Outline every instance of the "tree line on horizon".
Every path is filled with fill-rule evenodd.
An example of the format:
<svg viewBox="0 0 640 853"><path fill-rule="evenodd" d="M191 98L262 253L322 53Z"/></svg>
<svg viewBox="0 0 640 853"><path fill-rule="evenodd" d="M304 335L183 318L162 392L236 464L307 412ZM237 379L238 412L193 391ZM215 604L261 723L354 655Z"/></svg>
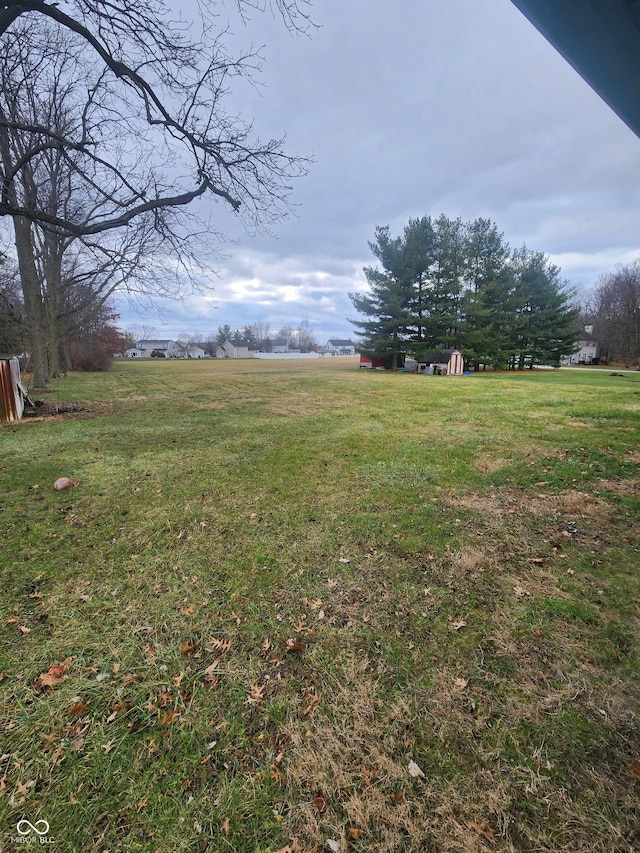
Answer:
<svg viewBox="0 0 640 853"><path fill-rule="evenodd" d="M197 332L181 333L176 339L183 343L196 343L212 354L227 341L240 340L260 348L264 352L271 352L273 348L278 342L285 341L290 348L298 349L302 352L309 352L320 348L309 321L305 320L295 325L285 324L276 331L268 321L258 321L234 329L228 324L218 326L217 332L211 332L206 335ZM153 339L155 332L142 335L139 337ZM129 339L133 336L133 330L128 330ZM133 343L137 340L133 337Z"/></svg>
<svg viewBox="0 0 640 853"><path fill-rule="evenodd" d="M350 320L359 330L364 354L384 359L396 370L405 354L420 357L441 349L459 349L472 364L519 370L541 363L559 365L561 358L576 349L578 310L567 285L560 277L560 271L545 254L522 247L512 250L492 220L481 218L468 222L440 215L410 219L400 236L392 236L389 226L378 226L369 246L379 265L363 268L370 291L349 294L353 305L363 319Z"/></svg>

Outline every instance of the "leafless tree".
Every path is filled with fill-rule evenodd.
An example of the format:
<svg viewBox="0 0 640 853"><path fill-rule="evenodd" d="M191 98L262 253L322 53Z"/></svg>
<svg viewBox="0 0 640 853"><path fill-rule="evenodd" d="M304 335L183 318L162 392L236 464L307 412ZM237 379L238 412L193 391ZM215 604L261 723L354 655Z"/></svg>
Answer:
<svg viewBox="0 0 640 853"><path fill-rule="evenodd" d="M271 340L271 328L269 322L257 321L250 325L255 342L262 348Z"/></svg>
<svg viewBox="0 0 640 853"><path fill-rule="evenodd" d="M52 316L69 318L86 310L90 298L98 311L118 288L140 296L148 295L151 276L157 289L175 296L184 280L197 281L193 243L206 231L209 242L222 237L215 228L186 217L187 206L206 195L222 202L252 228L267 227L287 211L292 179L306 171L303 159L285 153L282 139L261 142L251 126L225 111L224 101L233 78L252 76L260 67L260 54L252 49L240 57L230 57L224 46L226 31L214 30L214 5L202 2L199 38L183 20L172 20L168 7L154 0L118 3L95 0L71 0L65 13L58 5L28 0L4 3L0 9L0 60L2 64L2 98L0 102L0 214L12 218L37 384L45 384L51 372L56 373L60 326L51 326ZM304 1L275 3L289 28L302 29L309 24ZM260 4L238 2L242 15L261 9Z"/></svg>
<svg viewBox="0 0 640 853"><path fill-rule="evenodd" d="M6 50L11 48L18 20L47 20L69 34L99 75L89 88L90 112L100 112L104 123L98 132L83 122L71 132L61 132L44 121L22 122L3 116L0 126L21 130L30 140L19 166L3 175L0 214L25 217L69 234L94 234L128 224L139 216L187 205L206 194L224 202L254 227L267 225L286 213L292 178L305 172L304 160L285 153L282 139L259 140L250 125L226 111L223 103L233 77L250 77L260 69L260 53L252 48L240 57L230 57L225 46L226 29L220 33L215 4L202 0L199 33L181 18L175 18L162 0L107 0L70 0L68 13L57 5L35 0L6 0L0 9L0 35ZM55 215L38 205L32 206L10 190L23 168L45 148L63 148L79 180L93 186L109 204L91 223L70 213ZM308 25L305 0L279 0L276 4L289 27L298 28ZM260 9L260 3L238 2L241 15ZM117 125L119 146L109 129Z"/></svg>
<svg viewBox="0 0 640 853"><path fill-rule="evenodd" d="M609 361L621 361L627 366L637 365L640 361L640 261L619 266L615 272L602 277L597 284L590 300L590 311L594 324L594 333L598 341L598 349L600 354Z"/></svg>
<svg viewBox="0 0 640 853"><path fill-rule="evenodd" d="M13 355L21 353L25 347L26 337L26 329L23 305L18 270L14 263L3 254L0 254L0 354Z"/></svg>
<svg viewBox="0 0 640 853"><path fill-rule="evenodd" d="M140 324L138 325L133 325L126 330L126 334L130 336L134 341L147 340L155 340L157 333L156 327L149 325Z"/></svg>
<svg viewBox="0 0 640 853"><path fill-rule="evenodd" d="M309 321L305 320L300 322L297 332L298 332L297 338L298 346L302 352L309 352L318 346L318 343L313 332L312 327Z"/></svg>

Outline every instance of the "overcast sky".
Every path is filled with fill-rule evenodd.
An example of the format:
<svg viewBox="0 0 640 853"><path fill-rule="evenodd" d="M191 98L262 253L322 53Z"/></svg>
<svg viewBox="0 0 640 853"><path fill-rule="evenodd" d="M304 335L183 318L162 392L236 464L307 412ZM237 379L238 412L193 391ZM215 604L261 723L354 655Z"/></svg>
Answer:
<svg viewBox="0 0 640 853"><path fill-rule="evenodd" d="M572 284L588 286L618 265L640 257L640 141L518 11L509 0L401 0L318 0L313 17L319 27L309 38L289 36L281 23L266 15L234 32L240 44L265 44L260 92L245 86L226 104L253 121L262 138L287 134L287 151L314 156L308 175L295 183L295 213L275 228L275 236L245 234L218 204L215 220L237 241L216 265L213 296L163 304L161 313L136 313L120 302L121 327L146 324L162 338L190 333L205 337L227 322L233 329L257 321L269 322L273 330L308 320L320 344L332 337L351 338L356 333L347 319L355 316L347 293L366 288L362 266L374 262L368 246L376 225L388 225L398 234L410 217L444 214L469 220L481 216L493 220L512 247L523 245L548 254Z"/></svg>

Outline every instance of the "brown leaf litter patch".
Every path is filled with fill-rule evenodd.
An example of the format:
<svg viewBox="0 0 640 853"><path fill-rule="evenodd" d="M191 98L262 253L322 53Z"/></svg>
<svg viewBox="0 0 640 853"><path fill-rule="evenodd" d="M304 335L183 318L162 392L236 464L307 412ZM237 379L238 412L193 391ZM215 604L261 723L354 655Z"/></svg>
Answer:
<svg viewBox="0 0 640 853"><path fill-rule="evenodd" d="M341 682L326 686L324 698L328 712L315 718L312 730L303 724L287 733L290 740L284 770L288 787L296 791L289 815L289 832L309 850L324 850L328 839L334 839L341 850L352 850L350 828L358 827L358 849L369 852L468 851L540 849L578 853L631 853L633 848L632 758L639 748L636 719L620 697L614 699L604 689L597 693L583 677L567 676L564 683L520 673L517 690L504 690L498 678L483 679L470 661L462 662L460 670L442 668L427 691L408 689L403 697L386 697L381 676L371 675L366 657L347 664ZM567 711L593 721L593 740L578 753L547 737L547 724Z"/></svg>
<svg viewBox="0 0 640 853"><path fill-rule="evenodd" d="M597 496L578 490L569 490L553 494L538 492L534 495L514 489L515 490L499 490L486 494L446 494L443 503L449 508L469 509L482 515L485 520L498 519L510 519L510 524L524 522L531 517L567 520L583 519L593 523L605 523L611 511L607 503ZM610 484L607 490L613 490Z"/></svg>
<svg viewBox="0 0 640 853"><path fill-rule="evenodd" d="M477 454L474 460L474 466L476 470L483 474L492 474L506 467L509 467L513 462L513 460L499 457L495 457L488 454Z"/></svg>
<svg viewBox="0 0 640 853"><path fill-rule="evenodd" d="M621 478L619 479L609 479L611 480L599 479L597 482L597 488L598 492L615 494L621 496L636 495L640 494L640 479Z"/></svg>
<svg viewBox="0 0 640 853"><path fill-rule="evenodd" d="M117 406L107 403L94 403L90 405L80 402L36 401L36 413L25 412L23 419L14 423L21 424L27 424L53 420L57 421L70 418L77 420L91 419L102 416L108 416L114 414Z"/></svg>
<svg viewBox="0 0 640 853"><path fill-rule="evenodd" d="M394 709L387 708L377 680L369 674L369 659L352 660L341 682L332 687L329 703L331 708L330 718L317 722L314 733L299 730L290 732L291 742L286 770L288 779L299 791L307 792L307 797L294 805L291 812L292 834L303 839L305 844L323 849L327 838L338 839L342 849L347 849L349 826L361 828L366 849L390 853L409 840L412 846L401 849L423 850L434 837L431 827L434 821L431 811L434 799L431 783L425 778L413 778L408 769L412 755L397 744L388 724L390 719L410 719L410 709L400 701ZM314 802L318 791L322 792L325 808L319 811Z"/></svg>

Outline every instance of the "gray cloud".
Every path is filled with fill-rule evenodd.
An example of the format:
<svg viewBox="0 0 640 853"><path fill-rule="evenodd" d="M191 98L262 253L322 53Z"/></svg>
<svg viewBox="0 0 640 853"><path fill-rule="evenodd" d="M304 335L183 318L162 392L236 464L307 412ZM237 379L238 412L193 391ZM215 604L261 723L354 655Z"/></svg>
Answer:
<svg viewBox="0 0 640 853"><path fill-rule="evenodd" d="M640 255L640 142L508 1L447 0L447 4L409 0L396 4L375 0L325 0L314 13L321 28L310 38L290 38L276 21L265 15L235 33L239 43L265 43L266 63L259 91L246 86L238 90L233 104L265 138L287 132L289 151L315 155L308 176L295 184L295 213L279 226L277 236L246 237L235 220L216 205L216 223L239 242L220 265L213 301L198 299L183 306L165 306L166 319L155 324L171 335L188 328L266 320L276 325L309 320L320 338L353 333L346 318L353 315L347 292L364 288L362 265L372 261L367 245L376 224L388 224L398 232L411 216L447 214L468 219L483 215L494 220L509 242L549 253L570 281L589 285L605 272Z"/></svg>

